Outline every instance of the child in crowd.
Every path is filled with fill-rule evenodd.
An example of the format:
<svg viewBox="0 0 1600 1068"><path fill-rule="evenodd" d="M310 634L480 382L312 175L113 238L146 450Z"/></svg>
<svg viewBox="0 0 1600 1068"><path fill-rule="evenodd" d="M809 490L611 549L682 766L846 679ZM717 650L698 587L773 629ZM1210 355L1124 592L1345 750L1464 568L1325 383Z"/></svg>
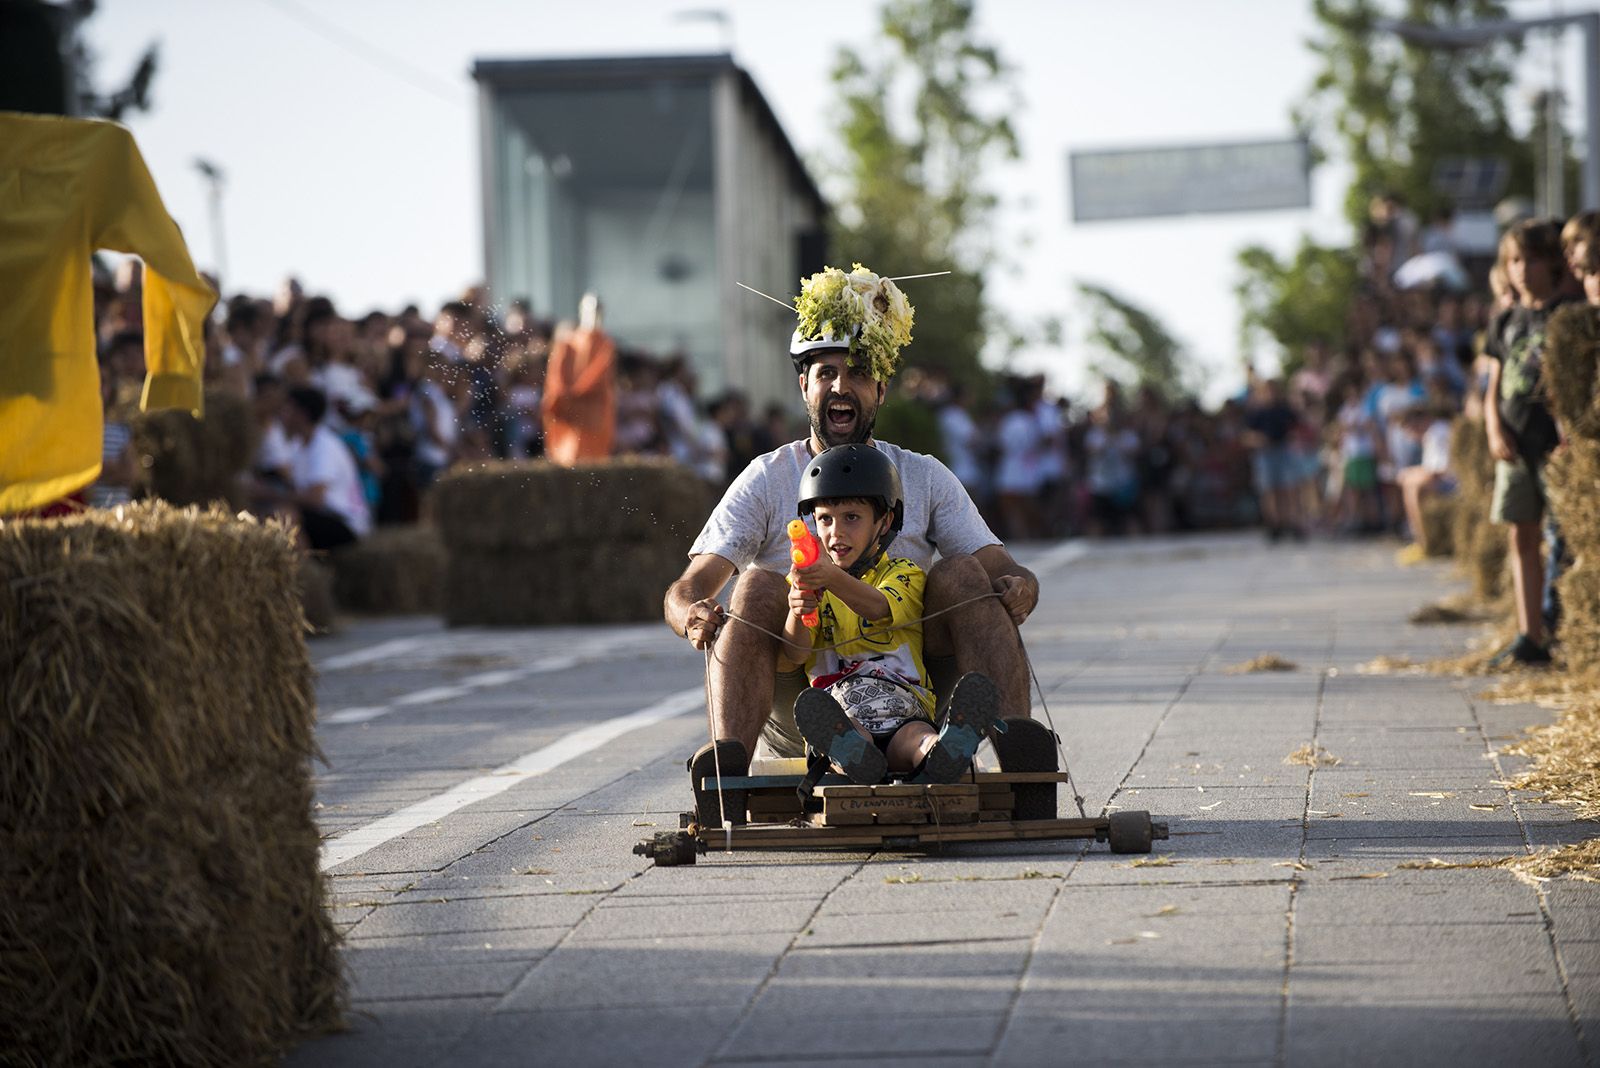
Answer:
<svg viewBox="0 0 1600 1068"><path fill-rule="evenodd" d="M1337 415L1340 458L1342 462L1342 488L1338 511L1341 529L1347 532L1370 532L1380 524L1380 508L1377 485L1377 440L1376 427L1364 402L1365 393L1359 380L1354 378L1346 384L1343 403Z"/></svg>
<svg viewBox="0 0 1600 1068"><path fill-rule="evenodd" d="M1546 402L1542 377L1544 334L1549 315L1563 300L1561 291L1565 265L1558 227L1551 221L1531 220L1519 224L1503 236L1499 250L1510 282L1521 297L1517 305L1498 314L1491 323L1485 353L1493 360L1485 400L1485 423L1490 451L1497 461L1490 520L1511 526L1510 555L1519 635L1496 659L1498 663L1545 664L1550 662L1542 603L1546 567L1541 540L1541 523L1547 511L1543 479L1544 463L1559 441L1559 431Z"/></svg>
<svg viewBox="0 0 1600 1068"><path fill-rule="evenodd" d="M1434 395L1430 404L1409 409L1403 419L1404 431L1419 443L1419 463L1401 468L1396 474L1412 542L1402 553L1401 562L1415 562L1436 551L1438 547L1427 544L1422 508L1423 497L1433 495L1447 495L1455 491L1455 482L1450 472L1449 455L1452 430L1450 420L1455 407L1447 392L1442 390Z"/></svg>
<svg viewBox="0 0 1600 1068"><path fill-rule="evenodd" d="M942 729L934 728L935 700L923 661L922 608L926 574L910 560L890 557L886 551L903 522L904 506L899 475L887 455L863 443L832 447L814 458L801 480L799 512L813 515L822 551L815 563L793 569L780 670L791 670L801 658L810 684L795 702L795 722L811 751L824 755L856 784L879 783L889 771L904 772L921 781L950 784L970 769L977 746L999 719L999 690L983 675L969 672L956 683ZM815 612L815 629L802 621Z"/></svg>

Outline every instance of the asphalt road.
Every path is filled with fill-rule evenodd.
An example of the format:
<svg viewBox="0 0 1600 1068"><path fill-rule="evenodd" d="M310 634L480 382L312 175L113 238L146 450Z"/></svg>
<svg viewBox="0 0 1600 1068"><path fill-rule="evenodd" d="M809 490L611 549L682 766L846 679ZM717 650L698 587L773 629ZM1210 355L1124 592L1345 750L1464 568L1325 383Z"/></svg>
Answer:
<svg viewBox="0 0 1600 1068"><path fill-rule="evenodd" d="M713 853L692 867L654 868L630 849L689 805L684 757L706 738L702 657L660 625L451 631L428 619L359 622L314 643L321 720L318 817L355 1000L351 1031L305 1044L290 1065L714 1065L911 1060L920 1064L1576 1065L1600 1063L1600 887L1566 880L1534 884L1499 869L1415 870L1407 862L1498 857L1593 835L1596 829L1502 786L1518 764L1498 750L1549 711L1476 699L1482 681L1358 671L1380 653L1425 659L1462 650L1474 628L1407 625L1409 610L1459 587L1444 565L1397 569L1391 545L1322 544L1270 548L1247 536L1019 551L1042 574L1042 604L1022 632L1088 806L1149 809L1173 828L1151 858L1120 857L1080 841L952 846L941 853ZM1227 669L1266 652L1293 662L1292 672L1236 674ZM1309 743L1339 761L1312 768L1283 761Z"/></svg>

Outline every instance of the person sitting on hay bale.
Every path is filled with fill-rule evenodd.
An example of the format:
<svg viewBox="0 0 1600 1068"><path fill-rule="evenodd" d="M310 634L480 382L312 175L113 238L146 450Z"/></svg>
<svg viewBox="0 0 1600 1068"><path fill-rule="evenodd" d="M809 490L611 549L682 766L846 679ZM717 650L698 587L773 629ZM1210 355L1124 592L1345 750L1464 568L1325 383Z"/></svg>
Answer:
<svg viewBox="0 0 1600 1068"><path fill-rule="evenodd" d="M778 672L779 638L789 606L784 576L791 564L786 525L794 516L801 478L813 457L838 444L867 444L887 454L899 472L908 504L896 550L926 570L924 653L934 692L943 698L959 672L982 670L999 688L1003 706L1017 717L1005 734L993 738L1002 767L1012 770L1055 770L1056 761L1049 730L1029 718L1028 668L1017 628L1037 606L1038 582L994 536L957 478L939 460L872 438L875 418L911 333L913 309L897 285L857 264L849 274L832 267L806 279L795 303L799 320L789 350L812 427L808 438L782 446L753 460L728 489L690 549L690 563L664 597L665 622L700 650L715 648L708 664L714 739L689 759L693 784L710 774L743 775L753 754L799 758L805 749L793 716L793 704L807 683L803 671ZM737 572L729 614L716 595ZM696 792L702 815L717 812L716 796Z"/></svg>
<svg viewBox="0 0 1600 1068"><path fill-rule="evenodd" d="M789 574L790 594L778 666L786 672L803 666L810 684L794 702L795 721L811 753L814 774L824 760L862 786L876 784L890 771L909 773L915 782L954 783L971 768L971 758L998 715L999 697L991 682L977 672L957 682L941 729L934 729L935 696L927 684L921 615L927 575L914 562L887 554L902 525L905 508L898 472L885 454L864 445L841 445L822 452L808 468L801 482L799 513L813 515L820 552L809 564L797 564Z"/></svg>
<svg viewBox="0 0 1600 1068"><path fill-rule="evenodd" d="M1430 544L1430 533L1424 518L1423 501L1424 496L1447 496L1455 492L1457 482L1450 470L1449 453L1452 430L1451 421L1452 408L1444 403L1411 408L1402 418L1406 434L1420 441L1421 456L1418 464L1401 468L1396 476L1412 541L1401 553L1401 563L1414 563L1438 552L1438 546Z"/></svg>
<svg viewBox="0 0 1600 1068"><path fill-rule="evenodd" d="M290 389L282 409L282 424L293 450L290 465L290 488L279 495L279 510L296 517L312 551L329 551L353 543L371 532L371 517L355 458L337 434L322 422L328 406L324 393L310 386Z"/></svg>

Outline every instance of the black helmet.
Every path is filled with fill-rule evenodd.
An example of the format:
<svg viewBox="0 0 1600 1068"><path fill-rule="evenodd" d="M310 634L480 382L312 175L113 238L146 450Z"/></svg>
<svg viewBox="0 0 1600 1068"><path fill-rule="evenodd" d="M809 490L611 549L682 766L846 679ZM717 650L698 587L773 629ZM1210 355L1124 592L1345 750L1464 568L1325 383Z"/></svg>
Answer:
<svg viewBox="0 0 1600 1068"><path fill-rule="evenodd" d="M846 498L860 498L878 502L885 512L892 515L891 525L879 550L884 548L903 527L904 511L902 483L894 463L881 451L865 444L844 444L827 449L809 461L800 482L798 512L802 516L811 514L818 501ZM877 554L863 554L863 561L870 555L874 558L867 564L876 563Z"/></svg>

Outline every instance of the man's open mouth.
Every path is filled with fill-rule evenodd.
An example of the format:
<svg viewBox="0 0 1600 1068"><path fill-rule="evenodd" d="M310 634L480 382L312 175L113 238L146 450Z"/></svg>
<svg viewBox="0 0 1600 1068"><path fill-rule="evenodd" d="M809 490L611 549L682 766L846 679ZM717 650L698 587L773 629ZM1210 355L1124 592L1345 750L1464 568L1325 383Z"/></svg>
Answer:
<svg viewBox="0 0 1600 1068"><path fill-rule="evenodd" d="M825 414L827 423L830 428L838 430L846 429L856 420L856 410L854 406L848 403L840 402L830 402L826 407Z"/></svg>

